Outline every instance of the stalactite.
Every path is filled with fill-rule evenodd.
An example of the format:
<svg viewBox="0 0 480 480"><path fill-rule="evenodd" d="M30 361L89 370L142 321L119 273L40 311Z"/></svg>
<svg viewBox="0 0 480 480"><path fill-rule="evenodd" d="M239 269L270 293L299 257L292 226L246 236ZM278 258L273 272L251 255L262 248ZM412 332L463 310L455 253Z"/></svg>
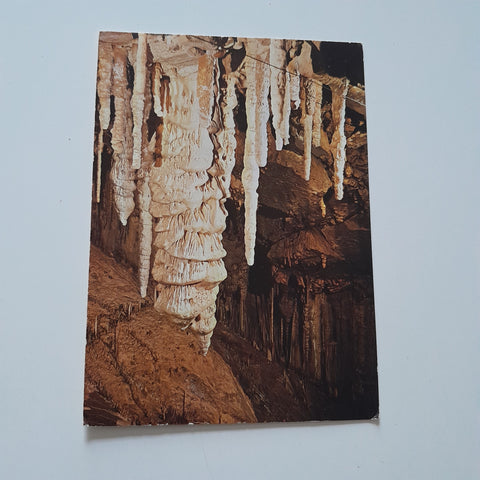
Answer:
<svg viewBox="0 0 480 480"><path fill-rule="evenodd" d="M245 254L248 265L253 265L254 261L256 232L256 215L258 203L258 196L257 192L259 177L259 167L266 164L267 152L267 142L266 123L268 119L268 106L267 99L269 78L267 75L269 48L265 42L249 41L246 48L247 56L245 64L247 89L246 94L246 102L247 128L244 157L244 168L242 174L242 181L245 193Z"/></svg>
<svg viewBox="0 0 480 480"><path fill-rule="evenodd" d="M288 145L290 141L290 125L291 103L290 94L291 74L287 71L285 74L285 89L283 101L283 110L282 114L283 120L283 130L282 134L284 141L284 145Z"/></svg>
<svg viewBox="0 0 480 480"><path fill-rule="evenodd" d="M133 193L135 189L134 176L134 172L131 168L132 148L132 117L130 107L130 92L127 88L127 55L124 49L120 47L114 47L114 57L112 91L114 96L115 118L112 131L113 165L111 172L111 176L113 184L115 207L118 213L122 225L126 226L129 217L135 207Z"/></svg>
<svg viewBox="0 0 480 480"><path fill-rule="evenodd" d="M312 143L316 148L321 146L322 118L322 107L323 89L323 85L319 82L315 80L315 110L313 115L312 138Z"/></svg>
<svg viewBox="0 0 480 480"><path fill-rule="evenodd" d="M99 120L101 129L106 130L108 127L110 120L110 102L113 59L113 50L111 45L100 41L99 46L98 78L97 87L97 92L99 100Z"/></svg>
<svg viewBox="0 0 480 480"><path fill-rule="evenodd" d="M147 39L145 34L139 32L135 65L135 74L133 92L131 103L133 115L133 154L132 167L137 170L141 165L142 141L142 130L144 114L144 101L146 74L147 46Z"/></svg>
<svg viewBox="0 0 480 480"><path fill-rule="evenodd" d="M221 146L221 152L219 152L219 162L222 172L220 177L223 183L223 187L226 197L230 197L230 189L231 175L235 162L235 151L236 147L235 128L235 124L233 110L237 106L236 85L237 79L234 73L226 76L227 84L222 109L223 131L219 138L219 142Z"/></svg>
<svg viewBox="0 0 480 480"><path fill-rule="evenodd" d="M208 154L209 160L213 161L213 145L210 138L206 135L211 124L212 112L214 101L214 67L215 63L213 55L201 55L198 61L198 72L196 92L198 100L198 109L200 133L200 145L201 153Z"/></svg>
<svg viewBox="0 0 480 480"><path fill-rule="evenodd" d="M161 97L161 91L162 69L161 64L157 62L154 66L153 78L152 85L152 94L154 102L153 106L155 114L160 118L163 117L163 113Z"/></svg>
<svg viewBox="0 0 480 480"><path fill-rule="evenodd" d="M271 102L272 120L275 132L276 150L282 150L283 146L288 144L289 140L290 99L290 86L289 73L285 71L286 57L286 53L283 40L272 39L270 45L270 92Z"/></svg>
<svg viewBox="0 0 480 480"><path fill-rule="evenodd" d="M313 116L315 112L316 92L315 83L310 79L304 79L304 112L303 116L304 126L304 178L307 182L310 178L311 162L312 132Z"/></svg>
<svg viewBox="0 0 480 480"><path fill-rule="evenodd" d="M98 72L97 91L99 103L99 124L100 128L98 136L97 159L96 192L96 203L100 202L103 143L104 130L107 130L110 122L110 103L113 57L113 52L111 44L107 44L103 42L99 42L98 59Z"/></svg>
<svg viewBox="0 0 480 480"><path fill-rule="evenodd" d="M290 99L294 104L294 109L298 109L300 105L300 80L301 78L298 71L298 67L296 57L291 63L290 72L289 70L290 76Z"/></svg>
<svg viewBox="0 0 480 480"><path fill-rule="evenodd" d="M343 200L343 186L344 170L346 158L346 138L344 130L346 99L349 83L347 79L339 86L331 86L332 92L332 118L335 128L331 143L331 151L334 158L334 181L335 195L337 200Z"/></svg>
<svg viewBox="0 0 480 480"><path fill-rule="evenodd" d="M242 182L244 187L245 195L245 254L248 265L253 265L254 261L254 252L256 232L256 216L258 201L257 191L259 176L259 167L256 160L255 143L256 133L255 129L256 111L256 84L255 71L257 64L255 60L247 58L245 66L247 77L246 108L247 114L247 130L245 142L244 159L244 168L242 174Z"/></svg>
<svg viewBox="0 0 480 480"><path fill-rule="evenodd" d="M267 163L268 147L267 125L270 113L268 97L270 85L270 70L269 63L270 45L268 41L256 41L253 48L248 47L247 51L254 55L256 63L255 74L255 94L257 102L256 108L255 131L256 136L255 138L257 162L259 167L265 167Z"/></svg>

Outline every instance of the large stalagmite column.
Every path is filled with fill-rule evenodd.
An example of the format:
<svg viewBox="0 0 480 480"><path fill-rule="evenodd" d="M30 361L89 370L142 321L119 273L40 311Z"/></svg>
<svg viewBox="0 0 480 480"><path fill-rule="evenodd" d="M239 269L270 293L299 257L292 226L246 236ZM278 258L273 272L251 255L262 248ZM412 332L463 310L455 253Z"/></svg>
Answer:
<svg viewBox="0 0 480 480"><path fill-rule="evenodd" d="M154 307L159 311L172 317L182 328L192 330L197 337L203 354L207 353L215 323L215 304L219 283L226 278L226 272L222 259L226 253L222 245L222 233L225 227L226 213L221 202L225 197L221 175L230 177L232 165L220 168L214 161L213 145L209 132L214 104L215 59L212 54L206 53L177 66L169 72L168 96L170 104L162 106L163 117L162 166L152 168L150 182L152 191L151 212L158 219L154 244L157 249L152 274L157 283L158 296Z"/></svg>

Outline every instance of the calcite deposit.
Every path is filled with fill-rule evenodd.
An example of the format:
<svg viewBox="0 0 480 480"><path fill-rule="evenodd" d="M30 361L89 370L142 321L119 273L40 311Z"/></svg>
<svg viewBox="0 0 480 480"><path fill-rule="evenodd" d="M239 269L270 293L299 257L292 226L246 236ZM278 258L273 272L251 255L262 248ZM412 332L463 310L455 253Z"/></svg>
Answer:
<svg viewBox="0 0 480 480"><path fill-rule="evenodd" d="M135 172L132 167L131 162L133 151L132 120L132 113L130 107L131 93L127 86L127 51L119 47L114 47L114 56L112 88L111 92L114 99L114 123L111 131L112 139L111 143L113 151L113 165L110 173L113 184L115 205L122 225L126 226L129 217L135 207L134 196L135 186Z"/></svg>
<svg viewBox="0 0 480 480"><path fill-rule="evenodd" d="M336 77L314 69L311 42L302 41L134 34L102 33L100 37L97 90L99 118L95 199L102 202L102 171L109 169L113 200L120 224L126 228L133 211L138 209L138 267L139 291L144 298L152 280L156 310L196 336L202 355L207 353L216 320L216 301L219 285L227 276L223 260L226 254L222 239L228 213L225 204L231 193L232 172L235 165L238 127L235 117L239 97L243 99L246 127L241 178L243 195L245 258L249 266L254 265L257 234L258 189L269 158L268 131L273 128L275 150L281 152L291 141L291 115L299 111L303 142L303 162L300 175L309 182L312 171L312 149L324 148L331 156L333 167L331 182L337 200L343 199L347 141L344 130L346 103L350 86L347 77ZM329 138L323 128L322 98L324 89L330 90L332 134ZM104 136L110 138L111 166L103 166ZM318 206L324 218L328 214L324 198L328 189L319 193ZM362 103L361 91L356 87L356 103Z"/></svg>

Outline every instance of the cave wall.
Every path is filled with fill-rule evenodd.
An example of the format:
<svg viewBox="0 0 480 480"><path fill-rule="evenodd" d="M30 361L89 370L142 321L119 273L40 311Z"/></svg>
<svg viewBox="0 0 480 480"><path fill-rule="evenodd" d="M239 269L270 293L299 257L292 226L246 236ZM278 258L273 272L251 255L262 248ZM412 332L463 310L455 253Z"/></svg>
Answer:
<svg viewBox="0 0 480 480"><path fill-rule="evenodd" d="M303 132L292 123L294 142L280 153L275 150L272 131L269 127L269 161L261 173L257 219L257 237L255 263L249 268L243 256L243 205L241 184L236 176L240 172L244 132L237 130L237 162L232 183L232 197L227 203L229 214L223 242L227 253L225 260L228 276L221 285L217 303L217 319L248 340L269 359L280 363L290 372L301 379L301 387L314 416L319 403L329 402L337 406L333 413L322 411L318 414L332 418L362 418L375 416L378 406L376 343L369 210L367 156L365 118L347 108L347 163L344 198L340 201L335 199L330 179L334 164L328 153L319 148L313 150L311 180L306 182L301 175ZM327 112L330 106L327 102L323 107ZM243 115L240 108L236 115ZM322 200L326 208L322 212Z"/></svg>

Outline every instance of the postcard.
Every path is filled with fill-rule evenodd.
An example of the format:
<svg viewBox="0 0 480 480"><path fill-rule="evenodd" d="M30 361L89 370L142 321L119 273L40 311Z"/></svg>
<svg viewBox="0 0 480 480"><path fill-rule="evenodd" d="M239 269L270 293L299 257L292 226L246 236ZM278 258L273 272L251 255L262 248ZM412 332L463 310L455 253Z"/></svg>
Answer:
<svg viewBox="0 0 480 480"><path fill-rule="evenodd" d="M363 53L361 44L304 40L101 32L99 40L94 137L90 260L85 365L84 424L93 425L217 424L369 419L378 415L378 393L367 152L367 135Z"/></svg>

